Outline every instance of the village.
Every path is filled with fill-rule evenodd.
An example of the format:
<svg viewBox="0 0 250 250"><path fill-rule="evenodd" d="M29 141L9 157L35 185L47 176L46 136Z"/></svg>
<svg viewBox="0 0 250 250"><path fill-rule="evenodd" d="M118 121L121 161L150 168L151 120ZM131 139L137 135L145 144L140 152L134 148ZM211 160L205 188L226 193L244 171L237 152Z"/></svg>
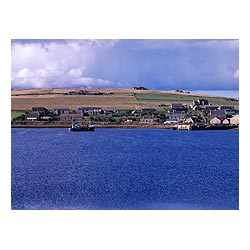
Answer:
<svg viewBox="0 0 250 250"><path fill-rule="evenodd" d="M50 110L45 107L32 107L24 112L19 116L12 119L11 123L12 127L28 126L67 127L73 123L77 123L81 125L88 124L94 124L101 127L118 126L124 127L128 126L145 127L155 127L159 126L164 128L171 128L177 125L193 124L204 125L239 125L239 111L232 106L218 105L209 103L208 99L202 98L198 98L188 105L184 105L183 103L175 102L170 105L160 104L157 106L164 107L164 110L158 110L154 108L147 107L139 109L133 110L117 109L113 107L107 108L97 107L80 107L76 110L71 110L68 108L55 108Z"/></svg>

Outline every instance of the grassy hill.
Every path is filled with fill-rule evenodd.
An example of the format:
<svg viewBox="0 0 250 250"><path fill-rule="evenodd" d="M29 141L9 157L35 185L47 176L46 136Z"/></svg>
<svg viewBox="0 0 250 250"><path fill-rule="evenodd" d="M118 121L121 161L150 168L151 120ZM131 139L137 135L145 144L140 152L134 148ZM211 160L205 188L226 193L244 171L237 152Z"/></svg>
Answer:
<svg viewBox="0 0 250 250"><path fill-rule="evenodd" d="M76 89L62 88L58 89L52 88L43 88L39 89L13 89L11 92L11 110L29 110L35 106L40 106L48 108L46 109L61 108L68 108L72 110L76 110L80 107L93 107L95 106L105 108L130 109L139 109L147 107L151 108L155 108L162 111L165 107L159 107L159 104L164 104L169 106L174 102L180 102L187 105L191 105L193 99L204 98L208 99L211 104L228 105L234 106L237 110L239 107L239 102L232 99L232 98L208 96L200 94L182 93L169 91L147 90L121 89L99 88L88 89L86 88ZM72 91L80 91L78 90L97 91L104 93L101 95L63 95L68 92Z"/></svg>

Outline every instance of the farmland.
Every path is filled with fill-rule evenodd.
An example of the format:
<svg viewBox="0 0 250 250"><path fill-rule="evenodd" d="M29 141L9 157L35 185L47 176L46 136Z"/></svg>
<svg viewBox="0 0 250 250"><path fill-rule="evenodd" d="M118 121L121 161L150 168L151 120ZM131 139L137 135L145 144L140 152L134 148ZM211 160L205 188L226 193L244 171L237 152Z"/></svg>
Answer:
<svg viewBox="0 0 250 250"><path fill-rule="evenodd" d="M186 105L190 105L194 99L204 97L208 99L210 103L221 105L233 105L237 110L239 107L239 102L229 98L208 96L189 93L178 93L171 91L144 90L124 89L96 88L91 89L83 88L80 90L93 91L99 91L103 93L102 95L64 95L71 91L79 91L80 89L56 88L42 88L40 89L13 89L11 92L11 109L18 111L25 111L30 109L35 106L40 106L48 109L59 108L68 108L71 110L76 110L80 107L93 107L95 106L105 108L113 108L129 110L130 109L139 109L147 107L163 110L164 106L159 108L159 104L169 106L174 102L180 102Z"/></svg>

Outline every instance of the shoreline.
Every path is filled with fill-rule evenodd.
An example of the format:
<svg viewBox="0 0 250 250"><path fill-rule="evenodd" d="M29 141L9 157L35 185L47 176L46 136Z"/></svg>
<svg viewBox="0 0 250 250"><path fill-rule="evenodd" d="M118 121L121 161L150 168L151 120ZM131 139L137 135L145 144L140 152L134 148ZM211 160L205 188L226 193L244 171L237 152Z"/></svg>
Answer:
<svg viewBox="0 0 250 250"><path fill-rule="evenodd" d="M106 125L100 124L95 124L95 128L148 128L165 129L172 129L174 125L166 125L162 124L152 125L122 125L104 124ZM65 124L67 125L47 125L49 124L43 125L23 125L19 124L21 125L14 124L16 125L11 125L11 128L69 128L72 126Z"/></svg>

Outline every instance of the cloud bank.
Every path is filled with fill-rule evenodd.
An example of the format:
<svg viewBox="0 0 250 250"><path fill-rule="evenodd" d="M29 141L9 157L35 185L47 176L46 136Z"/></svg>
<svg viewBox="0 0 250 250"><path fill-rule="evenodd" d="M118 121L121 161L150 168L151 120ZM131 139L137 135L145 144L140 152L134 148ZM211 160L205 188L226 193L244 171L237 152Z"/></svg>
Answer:
<svg viewBox="0 0 250 250"><path fill-rule="evenodd" d="M144 86L151 89L211 89L239 89L239 44L238 40L163 40L149 39L147 40L12 40L12 88L29 88L48 87L52 88L69 87L120 87Z"/></svg>

